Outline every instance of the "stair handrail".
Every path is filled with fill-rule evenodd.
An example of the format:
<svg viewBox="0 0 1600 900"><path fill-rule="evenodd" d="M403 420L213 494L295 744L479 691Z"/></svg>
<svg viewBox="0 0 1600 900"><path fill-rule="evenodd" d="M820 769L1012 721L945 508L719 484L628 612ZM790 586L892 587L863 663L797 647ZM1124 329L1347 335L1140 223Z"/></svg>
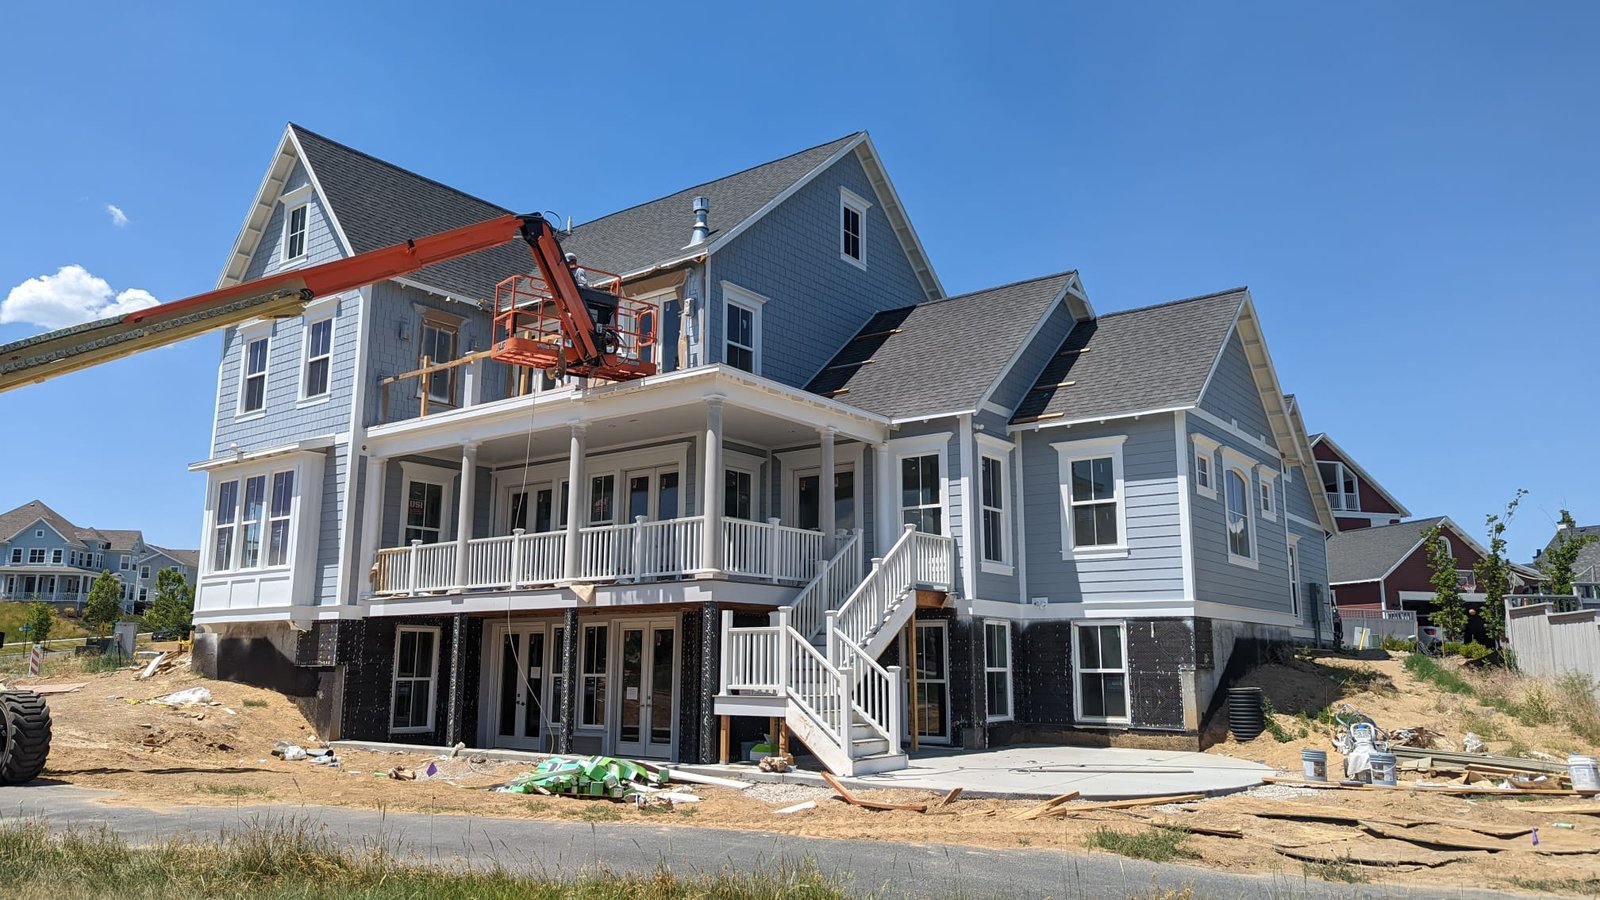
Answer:
<svg viewBox="0 0 1600 900"><path fill-rule="evenodd" d="M851 595L830 617L828 637L838 636L858 645L865 643L873 622L881 621L893 603L915 583L910 550L916 534L916 526L908 523L899 538L883 557L873 560L873 567ZM837 653L830 647L829 660L838 659Z"/></svg>
<svg viewBox="0 0 1600 900"><path fill-rule="evenodd" d="M783 677L784 693L792 704L827 733L848 758L851 754L849 706L838 700L853 688L840 670L829 663L807 638L791 626L786 625L782 628L787 640ZM799 688L808 682L796 677L796 670L807 666L820 676L819 683L813 683L812 698Z"/></svg>
<svg viewBox="0 0 1600 900"><path fill-rule="evenodd" d="M835 607L840 600L846 599L858 584L862 576L861 556L862 529L853 530L830 559L818 562L818 573L796 596L790 605L796 629L806 635L819 635L824 624L824 614Z"/></svg>
<svg viewBox="0 0 1600 900"><path fill-rule="evenodd" d="M863 649L851 640L836 640L834 645L843 649L843 665L838 668L840 672L854 672L850 687L852 711L860 714L863 720L888 741L890 754L901 753L901 718L902 697L899 690L901 670L899 666L882 667Z"/></svg>

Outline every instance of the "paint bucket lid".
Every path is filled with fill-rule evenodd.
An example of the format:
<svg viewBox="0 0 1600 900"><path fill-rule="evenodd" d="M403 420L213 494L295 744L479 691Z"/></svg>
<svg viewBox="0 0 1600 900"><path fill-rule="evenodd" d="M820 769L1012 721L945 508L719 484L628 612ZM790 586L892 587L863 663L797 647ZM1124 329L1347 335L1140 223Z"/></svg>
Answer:
<svg viewBox="0 0 1600 900"><path fill-rule="evenodd" d="M1568 762L1569 766L1597 766L1597 757L1585 755L1573 754L1568 756Z"/></svg>

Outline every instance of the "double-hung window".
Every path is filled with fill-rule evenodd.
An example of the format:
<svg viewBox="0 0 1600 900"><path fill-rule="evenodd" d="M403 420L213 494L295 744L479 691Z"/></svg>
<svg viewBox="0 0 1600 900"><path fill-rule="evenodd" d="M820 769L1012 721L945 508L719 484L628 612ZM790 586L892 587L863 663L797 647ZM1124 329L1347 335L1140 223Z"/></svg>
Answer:
<svg viewBox="0 0 1600 900"><path fill-rule="evenodd" d="M616 476L612 474L592 476L591 481L589 525L611 524L615 522L615 484Z"/></svg>
<svg viewBox="0 0 1600 900"><path fill-rule="evenodd" d="M435 705L440 629L436 627L398 626L397 631L393 683L391 723L390 732L430 732L434 728Z"/></svg>
<svg viewBox="0 0 1600 900"><path fill-rule="evenodd" d="M273 475L268 532L268 553L267 566L277 566L287 564L289 556L290 521L294 491L294 471L277 472Z"/></svg>
<svg viewBox="0 0 1600 900"><path fill-rule="evenodd" d="M980 459L980 499L982 530L982 562L1003 566L1009 562L1009 522L1007 518L1008 481L1005 457L984 454Z"/></svg>
<svg viewBox="0 0 1600 900"><path fill-rule="evenodd" d="M408 544L417 541L428 544L441 542L444 519L445 486L441 483L415 480L410 480L407 489L407 515L404 541Z"/></svg>
<svg viewBox="0 0 1600 900"><path fill-rule="evenodd" d="M1264 465L1258 465L1256 469L1258 481L1257 488L1259 513L1262 518L1271 521L1276 521L1278 508L1276 486L1278 471Z"/></svg>
<svg viewBox="0 0 1600 900"><path fill-rule="evenodd" d="M53 549L51 552L51 564L60 565L63 561L64 551L61 549Z"/></svg>
<svg viewBox="0 0 1600 900"><path fill-rule="evenodd" d="M1129 722L1128 679L1124 642L1125 630L1122 624L1083 623L1072 626L1076 637L1073 663L1076 672L1075 713L1078 720L1084 722L1124 724Z"/></svg>
<svg viewBox="0 0 1600 900"><path fill-rule="evenodd" d="M943 516L942 475L940 469L940 456L936 453L902 457L900 463L902 523L915 525L918 531L930 534L943 534Z"/></svg>
<svg viewBox="0 0 1600 900"><path fill-rule="evenodd" d="M606 702L608 663L608 627L603 624L583 626L580 668L581 672L578 725L600 727L606 725Z"/></svg>
<svg viewBox="0 0 1600 900"><path fill-rule="evenodd" d="M305 256L308 212L308 204L301 204L289 210L286 219L284 235L284 262L290 262Z"/></svg>
<svg viewBox="0 0 1600 900"><path fill-rule="evenodd" d="M17 547L19 548L12 548L11 555L11 563L15 565L17 564L21 564L23 560L23 548Z"/></svg>
<svg viewBox="0 0 1600 900"><path fill-rule="evenodd" d="M987 717L989 721L1013 719L1012 673L1010 624L1002 620L986 620L984 624L985 646L985 674L987 705Z"/></svg>
<svg viewBox="0 0 1600 900"><path fill-rule="evenodd" d="M1064 555L1126 554L1128 548L1126 537L1126 519L1122 455L1124 436L1052 443L1058 454L1059 475L1061 482Z"/></svg>
<svg viewBox="0 0 1600 900"><path fill-rule="evenodd" d="M264 336L246 342L244 349L241 394L239 407L241 413L249 413L261 411L264 407L267 372L269 339Z"/></svg>
<svg viewBox="0 0 1600 900"><path fill-rule="evenodd" d="M752 521L755 517L755 500L754 485L756 480L753 472L743 469L725 468L724 497L723 515L728 518Z"/></svg>
<svg viewBox="0 0 1600 900"><path fill-rule="evenodd" d="M305 348L305 366L302 399L312 399L327 395L330 389L331 357L333 318L327 317L308 323L306 327Z"/></svg>
<svg viewBox="0 0 1600 900"><path fill-rule="evenodd" d="M1225 472L1226 526L1229 559L1235 562L1246 562L1254 560L1249 496L1250 492L1248 476L1242 470L1231 468Z"/></svg>
<svg viewBox="0 0 1600 900"><path fill-rule="evenodd" d="M29 553L29 564L44 564L46 560L46 550L43 548L30 548Z"/></svg>
<svg viewBox="0 0 1600 900"><path fill-rule="evenodd" d="M1215 454L1221 444L1204 435L1196 433L1189 436L1193 447L1195 489L1198 494L1213 500L1217 499L1217 471Z"/></svg>
<svg viewBox="0 0 1600 900"><path fill-rule="evenodd" d="M267 479L264 474L245 478L244 497L240 517L240 554L238 568L245 569L255 568L259 565L261 556L261 537L266 495Z"/></svg>
<svg viewBox="0 0 1600 900"><path fill-rule="evenodd" d="M426 358L427 364L434 365L455 360L457 353L459 326L430 316L424 316L421 325L421 356ZM454 375L456 370L452 368L434 372L424 377L424 388L430 402L454 403L455 388Z"/></svg>
<svg viewBox="0 0 1600 900"><path fill-rule="evenodd" d="M214 510L214 533L211 566L212 571L225 571L232 568L233 554L235 544L239 482L235 480L219 483L216 504Z"/></svg>
<svg viewBox="0 0 1600 900"><path fill-rule="evenodd" d="M726 345L725 359L730 366L749 372L756 373L757 341L757 325L758 309L731 300L726 303L725 341Z"/></svg>
<svg viewBox="0 0 1600 900"><path fill-rule="evenodd" d="M864 226L871 204L863 198L847 189L841 188L840 195L840 255L843 260L859 267L865 268Z"/></svg>

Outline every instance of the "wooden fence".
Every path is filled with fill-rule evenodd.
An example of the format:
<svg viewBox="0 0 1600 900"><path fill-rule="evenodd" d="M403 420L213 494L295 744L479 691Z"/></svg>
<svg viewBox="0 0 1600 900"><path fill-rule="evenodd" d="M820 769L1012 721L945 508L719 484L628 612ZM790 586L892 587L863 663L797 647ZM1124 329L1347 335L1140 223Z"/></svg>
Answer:
<svg viewBox="0 0 1600 900"><path fill-rule="evenodd" d="M1551 603L1507 607L1507 640L1514 653L1517 668L1525 674L1542 678L1555 678L1571 673L1587 676L1600 689L1600 610L1588 609L1558 613Z"/></svg>

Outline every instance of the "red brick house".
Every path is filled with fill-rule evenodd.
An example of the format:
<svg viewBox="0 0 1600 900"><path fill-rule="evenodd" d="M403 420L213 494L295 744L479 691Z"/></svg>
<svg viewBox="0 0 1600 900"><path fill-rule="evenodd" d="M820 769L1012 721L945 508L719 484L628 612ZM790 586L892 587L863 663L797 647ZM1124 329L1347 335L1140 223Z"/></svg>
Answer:
<svg viewBox="0 0 1600 900"><path fill-rule="evenodd" d="M1401 523L1412 514L1348 454L1323 432L1311 437L1311 445L1325 491L1340 531Z"/></svg>

